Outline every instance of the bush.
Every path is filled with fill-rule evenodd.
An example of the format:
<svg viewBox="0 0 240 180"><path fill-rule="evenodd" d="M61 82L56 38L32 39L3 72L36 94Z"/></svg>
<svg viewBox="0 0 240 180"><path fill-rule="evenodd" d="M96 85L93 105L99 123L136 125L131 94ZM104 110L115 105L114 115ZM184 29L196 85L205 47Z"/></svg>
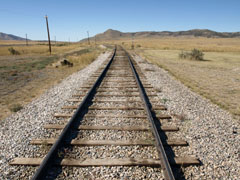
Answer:
<svg viewBox="0 0 240 180"><path fill-rule="evenodd" d="M7 50L11 53L9 54L16 55L20 55L20 52L16 50L12 47Z"/></svg>
<svg viewBox="0 0 240 180"><path fill-rule="evenodd" d="M57 43L59 44L55 44L55 46L67 46L67 43Z"/></svg>
<svg viewBox="0 0 240 180"><path fill-rule="evenodd" d="M22 109L23 108L21 104L15 104L11 106L10 109L12 112L16 112Z"/></svg>
<svg viewBox="0 0 240 180"><path fill-rule="evenodd" d="M181 59L185 59L198 60L203 60L204 53L201 51L197 49L193 49L189 54L189 52L185 52L183 51L179 54L179 58Z"/></svg>
<svg viewBox="0 0 240 180"><path fill-rule="evenodd" d="M179 54L179 58L182 59L187 59L189 55L189 53L183 51Z"/></svg>
<svg viewBox="0 0 240 180"><path fill-rule="evenodd" d="M191 53L191 59L196 60L203 60L204 53L201 51L197 49L193 49Z"/></svg>
<svg viewBox="0 0 240 180"><path fill-rule="evenodd" d="M134 49L134 45L132 43L131 48L132 49Z"/></svg>

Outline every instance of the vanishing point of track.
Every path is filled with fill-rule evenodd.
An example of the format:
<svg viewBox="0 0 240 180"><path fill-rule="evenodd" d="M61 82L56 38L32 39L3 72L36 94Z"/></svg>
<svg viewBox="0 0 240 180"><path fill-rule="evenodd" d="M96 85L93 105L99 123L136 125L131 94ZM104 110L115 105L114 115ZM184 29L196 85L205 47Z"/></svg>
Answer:
<svg viewBox="0 0 240 180"><path fill-rule="evenodd" d="M153 87L149 84L131 56L122 47L116 47L110 59L105 68L94 74L91 79L95 80L94 85L82 87L81 93L73 95L74 99L68 100L72 103L79 103L81 104L61 107L70 111L74 111L74 113L56 114L56 118L71 118L65 125L51 124L45 125L45 129L63 129L57 139L42 139L32 140L32 144L43 145L41 144L53 145L44 158L15 158L10 165L30 165L35 166L40 165L32 179L44 179L47 175L52 166L58 165L63 166L75 166L79 167L96 166L157 166L161 167L165 179L175 179L171 165L189 165L200 164L197 159L189 157L169 157L165 151L165 146L186 146L187 142L180 140L168 140L162 137L161 133L167 131L177 131L178 127L168 126L161 126L161 121L165 119L171 119L171 116L161 113L167 109L150 98L155 95ZM83 160L73 159L65 159L63 150L71 146L105 146L109 145L124 146L132 146L136 145L145 146L156 146L158 153L158 159L131 158L115 159L87 159ZM85 130L98 130L135 131L151 131L155 141L137 140L114 140L81 140L76 139L78 133ZM136 121L143 119L142 125L132 126L121 124L117 126L83 125L81 124L83 117L91 117L100 118L117 118L136 119ZM118 110L127 112L131 111L131 115L117 115L116 113L95 115L89 114L91 110L117 111ZM106 102L113 104L110 106L100 106L95 104ZM102 96L106 99L101 100ZM137 103L141 105L133 105ZM143 121L147 119L149 121Z"/></svg>

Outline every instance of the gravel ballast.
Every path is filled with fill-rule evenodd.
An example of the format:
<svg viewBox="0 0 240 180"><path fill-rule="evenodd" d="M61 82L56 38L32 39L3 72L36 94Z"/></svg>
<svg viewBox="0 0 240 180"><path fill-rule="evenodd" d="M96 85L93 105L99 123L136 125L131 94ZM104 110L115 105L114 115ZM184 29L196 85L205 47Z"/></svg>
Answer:
<svg viewBox="0 0 240 180"><path fill-rule="evenodd" d="M36 169L31 167L13 166L9 166L9 162L16 157L30 157L33 152L37 150L36 146L29 145L31 139L38 138L42 136L47 132L43 129L43 125L49 123L55 123L56 119L53 118L53 114L60 111L61 107L66 103L68 98L71 98L72 94L76 93L79 88L82 84L86 83L87 78L97 70L104 62L109 61L110 56L111 52L107 52L100 55L95 61L85 68L71 75L65 79L60 83L47 91L42 95L36 99L26 106L20 111L7 118L1 122L0 133L0 139L1 143L0 150L0 175L1 179L27 179L31 178L24 175L32 169Z"/></svg>
<svg viewBox="0 0 240 180"><path fill-rule="evenodd" d="M191 155L201 159L202 166L192 166L185 168L181 168L186 179L237 179L240 177L239 168L239 149L240 145L239 132L239 124L231 118L231 115L204 98L192 92L164 70L154 65L147 63L137 55L135 59L146 76L148 81L154 86L159 96L150 98L150 100L162 101L168 108L168 113L173 116L171 122L165 119L163 123L177 125L181 131L174 133L166 133L173 139L177 137L188 141L190 147L176 147L172 148L177 156ZM101 54L94 62L84 69L68 77L59 84L49 90L17 113L4 120L1 124L0 133L1 140L0 153L0 177L3 179L30 179L32 175L35 171L37 167L17 166L9 166L8 163L16 157L42 157L44 154L42 150L49 151L44 145L40 146L30 145L30 140L33 139L53 137L61 132L58 130L44 130L42 125L50 123L57 123L61 124L66 123L66 119L53 117L54 113L65 112L69 114L70 110L62 110L61 107L65 105L69 105L68 99L74 94L79 93L78 89L82 86L86 85L88 77L98 70L98 68L109 59L110 53ZM84 168L70 167L63 167L57 179L163 179L162 175L161 168L145 167L125 167L121 166L113 167L106 167L88 167ZM102 157L109 157L113 158L126 157L133 157L136 151L140 157L157 158L156 147L146 147L102 146L100 147L76 147L72 149L72 156L82 157L82 156L95 158ZM79 134L78 138L97 139L105 138L114 140L127 139L134 139L140 137L139 139L151 139L153 134L146 132L142 134L131 132L127 132L108 130L101 130L97 131L84 131ZM95 117L83 119L83 124L117 125L122 123L131 125L146 122L140 119L138 123L131 120L118 118L112 119L106 118L100 119ZM122 115L131 114L131 112L121 111L98 111L92 110L90 114L95 114L99 115L112 113ZM107 100L134 100L139 98L129 98L111 97ZM153 71L144 71L144 69L152 69ZM55 169L59 171L60 167Z"/></svg>
<svg viewBox="0 0 240 180"><path fill-rule="evenodd" d="M189 145L188 151L184 148L183 154L195 156L202 162L202 166L192 166L183 169L184 173L186 179L239 179L240 175L240 135L239 137L240 129L239 122L233 118L229 113L213 104L208 100L193 92L173 77L165 70L155 65L148 63L139 56L134 55L135 59L150 83L157 89L162 90L158 94L162 99L167 107L170 114L179 117L177 124L180 129L181 137L185 138L188 141ZM144 71L144 69L151 69L151 71Z"/></svg>

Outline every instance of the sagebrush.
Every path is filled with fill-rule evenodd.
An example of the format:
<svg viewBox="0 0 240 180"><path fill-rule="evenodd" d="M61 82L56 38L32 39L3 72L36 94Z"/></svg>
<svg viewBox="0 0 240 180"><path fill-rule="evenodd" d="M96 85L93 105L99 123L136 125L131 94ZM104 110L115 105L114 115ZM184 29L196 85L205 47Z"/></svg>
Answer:
<svg viewBox="0 0 240 180"><path fill-rule="evenodd" d="M198 60L204 60L204 53L201 51L197 49L194 49L190 52L186 52L182 51L179 55L180 60L181 59L185 59Z"/></svg>
<svg viewBox="0 0 240 180"><path fill-rule="evenodd" d="M7 50L11 53L9 54L16 55L20 55L20 52L16 50L12 47Z"/></svg>
<svg viewBox="0 0 240 180"><path fill-rule="evenodd" d="M16 112L22 109L24 107L20 104L14 104L10 107L10 111L15 112Z"/></svg>

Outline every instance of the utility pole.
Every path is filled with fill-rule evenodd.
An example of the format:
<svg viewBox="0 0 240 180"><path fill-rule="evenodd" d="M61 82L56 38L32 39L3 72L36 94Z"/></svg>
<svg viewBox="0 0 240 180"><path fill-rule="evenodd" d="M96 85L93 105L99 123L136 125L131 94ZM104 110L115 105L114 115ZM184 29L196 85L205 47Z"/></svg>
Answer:
<svg viewBox="0 0 240 180"><path fill-rule="evenodd" d="M56 35L55 37L55 46L56 44Z"/></svg>
<svg viewBox="0 0 240 180"><path fill-rule="evenodd" d="M28 46L28 42L27 35L26 33L26 46Z"/></svg>
<svg viewBox="0 0 240 180"><path fill-rule="evenodd" d="M70 46L70 38L68 38L69 44Z"/></svg>
<svg viewBox="0 0 240 180"><path fill-rule="evenodd" d="M89 35L89 31L87 31L88 39L88 45L90 45Z"/></svg>
<svg viewBox="0 0 240 180"><path fill-rule="evenodd" d="M134 38L132 33L132 49L134 49L134 44L133 40Z"/></svg>
<svg viewBox="0 0 240 180"><path fill-rule="evenodd" d="M48 37L49 51L51 55L51 45L50 36L48 22L48 16L47 15L45 16L46 20L47 29Z"/></svg>
<svg viewBox="0 0 240 180"><path fill-rule="evenodd" d="M95 47L96 45L96 35L95 37Z"/></svg>

